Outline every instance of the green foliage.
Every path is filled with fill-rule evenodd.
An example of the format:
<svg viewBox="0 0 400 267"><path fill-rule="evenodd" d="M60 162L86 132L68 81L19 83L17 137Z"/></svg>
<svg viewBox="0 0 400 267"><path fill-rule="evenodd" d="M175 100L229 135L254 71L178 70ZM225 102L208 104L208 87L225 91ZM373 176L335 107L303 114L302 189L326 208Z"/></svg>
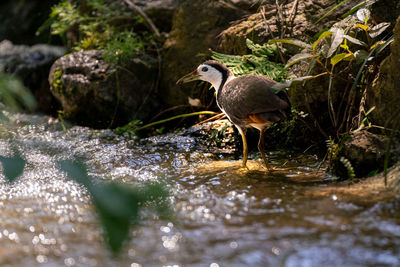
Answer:
<svg viewBox="0 0 400 267"><path fill-rule="evenodd" d="M61 94L63 90L63 87L61 79L63 73L61 68L57 67L54 72L54 74L52 83L52 87L54 91Z"/></svg>
<svg viewBox="0 0 400 267"><path fill-rule="evenodd" d="M86 188L91 196L92 200L100 219L104 232L104 238L110 249L115 255L120 251L124 244L129 238L129 230L131 226L139 224L140 214L140 210L152 204L159 216L168 216L170 212L169 206L167 201L168 193L162 184L150 184L139 190L135 189L112 182L108 183L92 182L92 178L88 176L86 168L82 163L70 161L60 161L60 169L66 172L70 178L82 185Z"/></svg>
<svg viewBox="0 0 400 267"><path fill-rule="evenodd" d="M272 44L265 44L261 45L257 44L254 44L251 40L247 39L246 42L247 47L251 50L252 54L240 56L236 55L230 55L219 53L212 51L212 58L222 63L228 67L232 73L239 76L244 75L253 74L266 76L272 79L278 81L283 81L286 77L286 71L283 64L273 62L268 59L276 54L277 54L277 47Z"/></svg>
<svg viewBox="0 0 400 267"><path fill-rule="evenodd" d="M209 138L207 141L207 146L209 147L214 146L220 148L221 148L224 143L224 140L227 140L229 134L227 131L227 130L230 126L227 122L226 124L219 128L215 129L211 129Z"/></svg>
<svg viewBox="0 0 400 267"><path fill-rule="evenodd" d="M19 79L11 75L3 74L0 69L0 101L4 106L0 107L0 114L3 109L6 109L14 112L24 110L33 111L36 107L36 101L34 97L31 92L27 89Z"/></svg>
<svg viewBox="0 0 400 267"><path fill-rule="evenodd" d="M347 158L342 157L341 156L340 161L344 166L346 168L348 177L347 177L351 182L355 177L355 172L353 167L351 163Z"/></svg>
<svg viewBox="0 0 400 267"><path fill-rule="evenodd" d="M112 63L116 64L121 62L125 62L131 58L139 51L144 51L144 46L143 41L136 33L129 31L125 31L118 34L114 39L109 41L105 46L102 55L106 63Z"/></svg>
<svg viewBox="0 0 400 267"><path fill-rule="evenodd" d="M303 135L306 135L307 127L307 122L305 121L309 115L309 114L302 111L299 111L292 107L291 118L278 123L273 124L268 130L268 134L272 140L279 142L279 145L295 147L297 144L295 136L296 137Z"/></svg>
<svg viewBox="0 0 400 267"><path fill-rule="evenodd" d="M114 63L122 63L130 58L135 52L144 50L144 43L152 43L154 39L153 36L145 32L139 34L133 30L138 24L143 22L137 16L125 9L122 2L106 2L102 0L85 0L78 3L67 0L62 0L60 3L53 7L49 19L43 26L50 24L52 34L61 36L66 42L67 40L67 35L71 36L68 39L76 39L75 43L69 45L75 50L104 49L103 55L107 62Z"/></svg>
<svg viewBox="0 0 400 267"><path fill-rule="evenodd" d="M329 134L335 136L336 144L332 139L328 151L329 166L332 166L332 162L339 161L343 163L347 169L348 165L346 161L336 158L339 152L344 139L350 133L375 126L367 118L374 108L372 108L366 113L364 108L367 85L373 78L373 70L377 68L377 56L394 40L382 35L390 25L386 22L374 25L369 21L369 10L360 8L367 5L369 1L362 1L364 5L359 5L341 21L330 28L322 31L313 43L309 45L291 40L273 40L269 43L288 43L301 48L301 52L291 57L286 64L286 68L305 60L310 61L308 73L316 73L313 78L325 75L329 76L329 84L326 92L328 101L327 109L332 127ZM333 96L332 89L335 80L343 79L343 75L351 77L350 72L356 78L347 80L347 85L340 85L351 89L343 92L342 102L338 103L338 99ZM349 0L343 0L319 20L321 20L338 7ZM328 134L319 127L322 134L327 138ZM351 177L351 170L348 168L348 176ZM357 15L349 16L349 15L357 11ZM357 110L356 104L360 105ZM308 80L310 76L306 76Z"/></svg>

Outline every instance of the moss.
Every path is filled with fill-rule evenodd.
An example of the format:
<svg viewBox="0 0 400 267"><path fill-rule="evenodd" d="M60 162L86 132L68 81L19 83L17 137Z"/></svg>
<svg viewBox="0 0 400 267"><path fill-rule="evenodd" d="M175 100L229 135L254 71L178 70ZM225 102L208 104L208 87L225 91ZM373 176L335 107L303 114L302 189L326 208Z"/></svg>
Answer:
<svg viewBox="0 0 400 267"><path fill-rule="evenodd" d="M63 73L61 68L57 67L55 71L54 72L53 80L51 86L52 84L53 91L58 94L62 95L63 89L64 89L62 84L62 80L61 80Z"/></svg>

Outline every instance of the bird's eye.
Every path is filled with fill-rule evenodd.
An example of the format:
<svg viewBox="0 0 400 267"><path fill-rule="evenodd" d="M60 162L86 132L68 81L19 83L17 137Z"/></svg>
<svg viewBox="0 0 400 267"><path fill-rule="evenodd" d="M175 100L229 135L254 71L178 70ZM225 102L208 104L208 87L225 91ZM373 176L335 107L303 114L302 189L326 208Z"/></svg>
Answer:
<svg viewBox="0 0 400 267"><path fill-rule="evenodd" d="M203 67L202 70L203 72L207 72L208 70L208 68L207 67Z"/></svg>

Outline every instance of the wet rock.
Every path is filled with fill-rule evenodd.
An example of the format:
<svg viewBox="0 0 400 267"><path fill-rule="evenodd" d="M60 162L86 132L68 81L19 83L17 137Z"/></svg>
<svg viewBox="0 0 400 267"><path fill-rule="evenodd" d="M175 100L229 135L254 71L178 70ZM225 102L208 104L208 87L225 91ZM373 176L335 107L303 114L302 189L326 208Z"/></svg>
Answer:
<svg viewBox="0 0 400 267"><path fill-rule="evenodd" d="M241 147L235 134L233 124L226 119L223 119L194 126L184 130L180 134L184 136L191 136L196 138L198 147L203 150L213 153L233 154L238 147L242 148Z"/></svg>
<svg viewBox="0 0 400 267"><path fill-rule="evenodd" d="M63 47L59 47L42 44L38 44L33 46L15 45L10 41L6 40L0 42L0 66L5 73L14 74L21 78L27 88L29 88L33 93L38 103L38 107L39 111L47 113L54 113L59 104L50 92L50 87L48 81L48 74L52 64L55 60L64 55L66 51Z"/></svg>
<svg viewBox="0 0 400 267"><path fill-rule="evenodd" d="M146 120L154 114L157 103L157 97L155 91L155 82L157 75L157 60L146 54L137 54L137 56L128 62L121 68L117 68L113 65L105 63L101 56L101 51L97 50L92 50L88 51L81 51L67 55L61 58L54 63L49 74L49 81L51 85L51 90L53 94L61 103L64 110L64 116L74 121L79 124L96 128L116 127L124 124L132 120Z"/></svg>
<svg viewBox="0 0 400 267"><path fill-rule="evenodd" d="M217 45L217 35L228 26L231 21L241 18L245 13L233 5L222 1L205 0L207 1L189 0L184 2L174 14L172 30L164 45L165 54L163 60L162 71L163 75L161 83L162 97L164 103L168 106L173 106L187 104L188 94L197 99L200 93L189 92L190 85L186 85L182 87L177 86L176 82L181 76L194 69L204 58L197 56L201 53L208 53L209 48L215 49Z"/></svg>
<svg viewBox="0 0 400 267"><path fill-rule="evenodd" d="M388 142L387 138L381 137L367 131L359 131L359 132L351 134L349 138L345 141L342 149L337 159L338 160L343 157L349 161L354 170L357 177L364 177L374 171L382 171L383 167L387 143ZM342 177L347 177L347 172L342 163L338 161L335 167L336 173Z"/></svg>
<svg viewBox="0 0 400 267"><path fill-rule="evenodd" d="M18 44L28 44L45 43L49 42L49 30L40 35L36 35L38 28L48 19L52 6L59 2L58 0L27 1L26 1L2 0L0 3L0 41L7 39Z"/></svg>
<svg viewBox="0 0 400 267"><path fill-rule="evenodd" d="M380 125L385 125L390 114L392 114L398 110L400 103L399 91L400 79L399 71L400 69L400 18L399 16L394 31L395 39L390 48L391 54L381 62L379 73L373 82L371 87L368 91L367 102L368 108L376 107L376 110L370 115L374 123ZM388 125L389 127L393 127L395 121L391 121Z"/></svg>

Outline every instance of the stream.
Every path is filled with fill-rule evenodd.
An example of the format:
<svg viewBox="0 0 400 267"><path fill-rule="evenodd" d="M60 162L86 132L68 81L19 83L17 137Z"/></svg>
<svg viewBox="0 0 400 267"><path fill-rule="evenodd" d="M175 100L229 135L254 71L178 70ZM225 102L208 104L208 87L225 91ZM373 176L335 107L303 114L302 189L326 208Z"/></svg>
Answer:
<svg viewBox="0 0 400 267"><path fill-rule="evenodd" d="M14 184L7 183L3 174L0 186L0 266L212 266L400 266L400 200L367 204L361 204L356 198L343 200L334 193L318 196L312 195L308 192L336 186L335 182L318 169L321 160L313 154L301 154L289 151L267 151L272 165L278 168L270 175L264 171L259 153L250 153L249 170L240 169L241 161L232 155L213 153L198 147L195 136L174 134L152 137L139 141L116 135L111 130L96 130L75 126L64 131L56 120L47 117L21 114L10 116L13 126L0 140L0 155L12 155L12 146L16 146L27 163L23 174ZM76 157L84 158L93 178L117 181L133 187L151 181L159 181L167 183L174 218L167 222L145 213L139 226L132 229L130 241L117 258L111 256L103 241L102 231L87 192L58 169L57 161Z"/></svg>

